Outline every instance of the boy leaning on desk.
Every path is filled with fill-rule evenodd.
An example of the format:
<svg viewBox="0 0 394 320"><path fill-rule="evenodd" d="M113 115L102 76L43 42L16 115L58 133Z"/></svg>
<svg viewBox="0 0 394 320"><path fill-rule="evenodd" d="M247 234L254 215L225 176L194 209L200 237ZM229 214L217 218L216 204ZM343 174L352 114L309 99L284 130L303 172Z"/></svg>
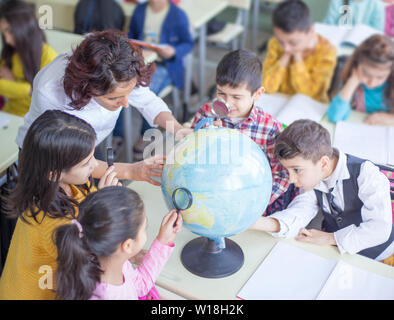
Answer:
<svg viewBox="0 0 394 320"><path fill-rule="evenodd" d="M369 161L346 154L332 147L329 132L319 124L310 120L298 120L293 123L282 132L277 139L274 151L275 156L288 171L290 182L304 191L293 200L285 210L279 211L268 217L261 217L250 229L267 231L274 236L285 237L296 237L297 240L319 245L336 245L341 253L359 254L394 266L394 233L392 217L392 206L390 196L390 183L383 170ZM317 214L320 209L323 215L322 231L314 229L305 229L307 225Z"/></svg>

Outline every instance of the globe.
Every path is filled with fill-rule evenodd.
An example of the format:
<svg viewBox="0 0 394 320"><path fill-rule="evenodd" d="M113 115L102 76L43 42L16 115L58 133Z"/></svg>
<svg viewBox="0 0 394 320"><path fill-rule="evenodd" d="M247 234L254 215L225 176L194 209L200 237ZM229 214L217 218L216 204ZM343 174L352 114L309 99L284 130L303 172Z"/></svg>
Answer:
<svg viewBox="0 0 394 320"><path fill-rule="evenodd" d="M227 238L245 230L255 223L265 210L269 202L272 189L272 176L270 166L264 153L258 145L249 137L234 129L214 127L211 126L194 132L179 142L168 155L162 174L161 189L168 209L182 209L188 207L183 214L183 225L192 232L202 237L189 251L189 255L193 256L198 268L204 268L200 271L190 270L199 275L210 277L218 277L231 274L235 270L221 271L214 265L220 256L216 253L226 254L236 244ZM192 251L200 251L201 255L211 254L209 258L200 256ZM209 259L208 266L201 266L203 259ZM204 267L213 269L212 274ZM174 193L179 189L187 191ZM243 261L243 253L241 259Z"/></svg>

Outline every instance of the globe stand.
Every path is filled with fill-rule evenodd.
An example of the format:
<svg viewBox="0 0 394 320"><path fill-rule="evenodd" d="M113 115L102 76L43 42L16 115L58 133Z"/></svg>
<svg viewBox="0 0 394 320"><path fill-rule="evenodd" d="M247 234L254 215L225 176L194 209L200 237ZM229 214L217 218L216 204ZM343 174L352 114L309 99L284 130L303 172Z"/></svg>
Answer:
<svg viewBox="0 0 394 320"><path fill-rule="evenodd" d="M214 241L204 237L199 237L187 243L181 253L181 259L182 263L187 270L196 275L206 278L220 278L228 276L238 271L242 267L244 260L244 255L239 245L230 239L225 238L225 248L219 248L218 244Z"/></svg>

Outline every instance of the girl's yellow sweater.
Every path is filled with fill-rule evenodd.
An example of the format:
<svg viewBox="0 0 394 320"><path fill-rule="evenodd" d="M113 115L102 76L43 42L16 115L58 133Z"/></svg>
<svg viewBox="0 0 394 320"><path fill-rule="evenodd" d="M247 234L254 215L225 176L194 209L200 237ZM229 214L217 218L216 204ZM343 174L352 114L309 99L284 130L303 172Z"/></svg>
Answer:
<svg viewBox="0 0 394 320"><path fill-rule="evenodd" d="M55 288L57 263L57 249L53 239L53 233L56 228L67 223L71 223L71 219L63 218L52 218L47 216L43 219L43 212L40 212L36 219L43 222L38 223L32 218L25 215L30 224L18 219L9 250L6 261L0 280L0 300L53 300L55 296L54 290ZM88 195L75 186L71 185L74 199L80 202ZM96 191L96 187L91 187L90 192Z"/></svg>
<svg viewBox="0 0 394 320"><path fill-rule="evenodd" d="M24 116L29 110L31 99L31 85L24 77L23 67L19 55L15 53L12 57L12 66L11 71L16 81L0 78L0 95L8 99L3 109L5 111L20 116ZM51 62L57 55L54 49L47 44L45 42L42 48L41 65L41 69ZM0 65L4 65L4 61L0 61Z"/></svg>

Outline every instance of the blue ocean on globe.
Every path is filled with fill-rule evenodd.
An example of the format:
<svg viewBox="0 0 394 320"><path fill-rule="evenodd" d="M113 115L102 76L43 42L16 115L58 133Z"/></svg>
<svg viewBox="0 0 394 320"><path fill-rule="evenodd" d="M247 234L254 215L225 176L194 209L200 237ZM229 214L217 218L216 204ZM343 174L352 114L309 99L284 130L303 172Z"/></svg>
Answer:
<svg viewBox="0 0 394 320"><path fill-rule="evenodd" d="M247 229L256 222L263 213L268 205L272 189L272 176L270 166L264 153L258 145L249 137L234 129L214 127L213 126L197 131L187 136L176 145L168 155L162 175L162 192L168 209L174 209L172 194L178 188L185 188L190 191L193 201L191 207L183 212L183 225L195 234L211 239L218 243L220 247L224 247L224 238L237 234ZM177 204L181 203L188 199L177 199Z"/></svg>

